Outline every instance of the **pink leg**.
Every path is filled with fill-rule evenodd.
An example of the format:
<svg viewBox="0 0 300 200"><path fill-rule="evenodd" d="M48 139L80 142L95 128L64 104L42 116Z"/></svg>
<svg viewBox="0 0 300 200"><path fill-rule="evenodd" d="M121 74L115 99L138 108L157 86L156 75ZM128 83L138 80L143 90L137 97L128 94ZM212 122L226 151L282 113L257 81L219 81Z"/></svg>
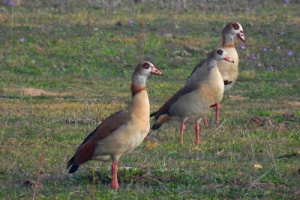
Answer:
<svg viewBox="0 0 300 200"><path fill-rule="evenodd" d="M118 167L117 166L117 161L113 161L111 168L112 170L112 177L113 175L112 180L112 182L111 187L117 189L119 189L118 181L117 176Z"/></svg>
<svg viewBox="0 0 300 200"><path fill-rule="evenodd" d="M221 106L220 102L216 104L216 114L215 119L217 124L219 124L219 114Z"/></svg>
<svg viewBox="0 0 300 200"><path fill-rule="evenodd" d="M195 126L195 145L198 145L200 142L200 129L199 122L196 121Z"/></svg>
<svg viewBox="0 0 300 200"><path fill-rule="evenodd" d="M208 121L206 117L206 115L204 115L204 124L207 125L208 125Z"/></svg>
<svg viewBox="0 0 300 200"><path fill-rule="evenodd" d="M180 132L181 136L180 141L181 144L184 144L183 139L183 133L185 129L185 126L183 121L180 126Z"/></svg>

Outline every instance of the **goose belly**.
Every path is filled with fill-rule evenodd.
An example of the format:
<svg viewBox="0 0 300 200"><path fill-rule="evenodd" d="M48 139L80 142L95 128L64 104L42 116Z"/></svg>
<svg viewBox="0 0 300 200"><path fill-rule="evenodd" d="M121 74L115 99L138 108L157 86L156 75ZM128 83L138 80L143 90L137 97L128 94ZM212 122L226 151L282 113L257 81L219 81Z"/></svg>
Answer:
<svg viewBox="0 0 300 200"><path fill-rule="evenodd" d="M149 130L142 130L137 127L130 124L125 125L127 126L121 126L109 136L97 142L97 146L95 150L95 158L96 158L100 160L107 161L106 159L109 157L118 157L124 154L129 153L135 149L143 140L146 136L148 134Z"/></svg>

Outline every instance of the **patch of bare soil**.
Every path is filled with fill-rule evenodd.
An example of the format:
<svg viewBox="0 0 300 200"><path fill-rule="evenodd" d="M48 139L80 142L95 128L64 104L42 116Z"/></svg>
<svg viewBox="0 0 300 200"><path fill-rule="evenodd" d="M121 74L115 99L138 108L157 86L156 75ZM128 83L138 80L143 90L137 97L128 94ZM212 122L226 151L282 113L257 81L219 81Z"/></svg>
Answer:
<svg viewBox="0 0 300 200"><path fill-rule="evenodd" d="M300 107L300 102L294 101L288 101L287 104L293 107Z"/></svg>
<svg viewBox="0 0 300 200"><path fill-rule="evenodd" d="M29 96L39 96L43 95L50 96L55 96L66 95L66 93L51 92L40 89L30 88L24 88L23 90L22 88L22 93L23 91L24 95Z"/></svg>
<svg viewBox="0 0 300 200"><path fill-rule="evenodd" d="M237 96L229 96L229 99L232 100L242 100L249 99L240 95L235 95Z"/></svg>
<svg viewBox="0 0 300 200"><path fill-rule="evenodd" d="M46 91L42 89L28 88L18 88L14 89L4 89L5 92L19 92L26 96L43 96L41 95L48 96L63 96L68 95L68 93L64 93L54 92Z"/></svg>

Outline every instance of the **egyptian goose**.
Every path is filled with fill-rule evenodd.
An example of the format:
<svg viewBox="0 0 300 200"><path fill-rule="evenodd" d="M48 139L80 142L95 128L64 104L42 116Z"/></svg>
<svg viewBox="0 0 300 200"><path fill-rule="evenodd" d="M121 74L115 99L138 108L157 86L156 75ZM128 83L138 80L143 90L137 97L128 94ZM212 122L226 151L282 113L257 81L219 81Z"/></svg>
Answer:
<svg viewBox="0 0 300 200"><path fill-rule="evenodd" d="M207 58L202 64L203 70L199 70L194 73L198 75L198 80L194 79L194 81L190 84L185 85L183 88L178 91L156 112L150 115L150 117L155 116L155 122L152 127L153 130L159 129L162 124L171 120L180 121L180 132L181 136L180 141L183 145L183 134L185 127L185 122L195 121L195 144L197 145L200 141L200 128L199 123L202 116L209 112L210 107L214 107L216 103L220 102L223 97L224 89L224 85L222 77L217 67L217 62L223 60L233 63L233 61L224 49L217 49L208 54Z"/></svg>
<svg viewBox="0 0 300 200"><path fill-rule="evenodd" d="M76 172L79 166L90 160L98 160L106 162L112 160L112 182L111 187L118 189L119 187L117 176L117 163L120 157L124 154L132 151L141 143L148 133L150 129L150 121L149 116L150 112L150 108L148 96L146 89L146 79L151 74L160 75L162 74L151 62L144 62L137 65L133 73L131 86L132 98L131 102L126 109L113 114L107 118L91 133L87 137L77 149L74 156L68 161L67 168L71 167L68 173L72 173Z"/></svg>
<svg viewBox="0 0 300 200"><path fill-rule="evenodd" d="M225 92L228 92L232 86L233 86L237 79L238 75L238 66L239 60L237 52L234 45L234 38L237 37L242 41L245 42L245 39L242 26L239 23L235 22L230 22L223 28L222 33L222 47L229 55L234 61L234 63L230 63L225 61L220 61L217 65L220 72L223 78L225 87ZM198 80L198 74L194 71L201 70L202 64L202 63L206 61L201 61L194 69L191 74L186 84L188 84L193 83L193 82ZM216 118L215 116L216 123L219 123L219 111L221 106L219 101L216 105ZM205 118L205 122L207 123L206 116Z"/></svg>

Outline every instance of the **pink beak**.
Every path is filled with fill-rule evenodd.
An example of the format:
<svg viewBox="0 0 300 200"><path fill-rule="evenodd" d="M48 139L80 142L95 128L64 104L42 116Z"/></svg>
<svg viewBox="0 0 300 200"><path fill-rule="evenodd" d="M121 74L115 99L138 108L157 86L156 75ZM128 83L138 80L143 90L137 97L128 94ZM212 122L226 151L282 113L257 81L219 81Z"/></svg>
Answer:
<svg viewBox="0 0 300 200"><path fill-rule="evenodd" d="M155 66L152 66L151 70L151 74L160 75L162 75L162 71L161 73Z"/></svg>
<svg viewBox="0 0 300 200"><path fill-rule="evenodd" d="M245 42L245 38L243 32L241 32L237 34L237 36L241 41Z"/></svg>
<svg viewBox="0 0 300 200"><path fill-rule="evenodd" d="M224 60L228 61L229 62L234 63L234 62L228 54L226 54Z"/></svg>

